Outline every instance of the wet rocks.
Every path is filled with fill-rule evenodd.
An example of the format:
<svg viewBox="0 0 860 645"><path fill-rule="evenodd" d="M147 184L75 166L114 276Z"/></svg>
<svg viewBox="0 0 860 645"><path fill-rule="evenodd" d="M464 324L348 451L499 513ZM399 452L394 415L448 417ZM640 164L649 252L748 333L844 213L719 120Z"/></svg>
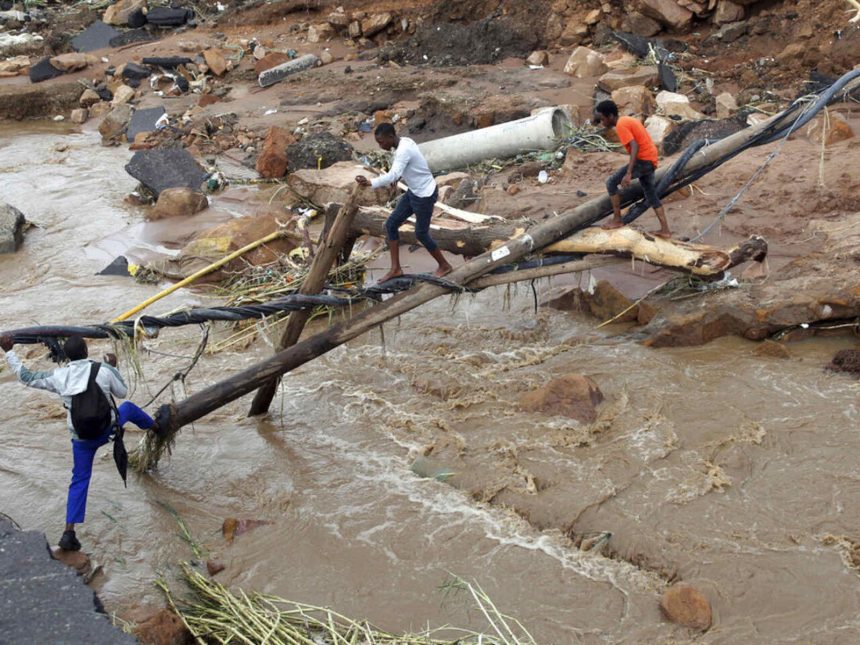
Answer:
<svg viewBox="0 0 860 645"><path fill-rule="evenodd" d="M315 168L325 168L341 161L348 161L352 159L353 147L343 139L328 132L322 132L305 135L299 142L291 144L287 147L287 156L291 168L296 169Z"/></svg>
<svg viewBox="0 0 860 645"><path fill-rule="evenodd" d="M679 583L668 588L660 599L660 606L665 616L671 621L689 628L701 631L709 629L712 623L712 612L710 602L698 591L690 585Z"/></svg>
<svg viewBox="0 0 860 645"><path fill-rule="evenodd" d="M638 319L639 308L628 298L607 280L600 280L582 289L575 287L564 287L555 292L551 292L546 301L546 305L552 308L569 311L580 311L589 314L602 321L613 319L617 322L632 322Z"/></svg>
<svg viewBox="0 0 860 645"><path fill-rule="evenodd" d="M262 145L261 151L256 163L256 169L262 178L279 178L285 176L288 168L287 147L295 142L295 137L287 130L277 127L271 127L268 131Z"/></svg>
<svg viewBox="0 0 860 645"><path fill-rule="evenodd" d="M785 359L790 358L790 354L784 344L772 340L766 339L757 346L755 350L755 354L761 357Z"/></svg>
<svg viewBox="0 0 860 645"><path fill-rule="evenodd" d="M128 125L132 115L132 107L126 104L121 104L113 108L104 118L99 126L99 132L102 138L102 145L111 145L117 143L126 131Z"/></svg>
<svg viewBox="0 0 860 645"><path fill-rule="evenodd" d="M23 214L19 210L12 206L0 201L0 254L14 253L20 246L23 241L24 229L26 225L26 220Z"/></svg>
<svg viewBox="0 0 860 645"><path fill-rule="evenodd" d="M70 118L71 122L77 124L83 124L88 120L89 116L89 110L86 108L77 108L71 111Z"/></svg>
<svg viewBox="0 0 860 645"><path fill-rule="evenodd" d="M598 87L607 92L611 92L620 88L639 85L652 86L657 84L659 76L657 67L653 66L643 66L632 68L613 70L604 74L599 78Z"/></svg>
<svg viewBox="0 0 860 645"><path fill-rule="evenodd" d="M222 571L227 567L219 561L209 559L206 563L207 572L212 576L216 575Z"/></svg>
<svg viewBox="0 0 860 645"><path fill-rule="evenodd" d="M162 190L154 207L148 215L149 219L155 220L183 216L189 216L208 208L208 201L205 195L187 187L174 187Z"/></svg>
<svg viewBox="0 0 860 645"><path fill-rule="evenodd" d="M166 189L176 187L187 187L198 191L209 175L185 149L156 149L154 150L141 150L135 153L129 163L125 166L125 170L156 196Z"/></svg>
<svg viewBox="0 0 860 645"><path fill-rule="evenodd" d="M47 114L55 114L65 112L76 107L83 91L82 86L76 82L54 84L49 86L11 85L0 85L0 119L12 119L17 120L33 117L43 118Z"/></svg>
<svg viewBox="0 0 860 645"><path fill-rule="evenodd" d="M82 551L69 551L61 549L57 546L52 546L50 550L53 558L67 566L73 570L79 575L84 576L91 571L91 560L89 556Z"/></svg>
<svg viewBox="0 0 860 645"><path fill-rule="evenodd" d="M547 385L536 390L522 394L519 400L520 407L526 412L540 412L548 414L573 418L585 423L592 423L597 417L596 407L605 399L597 384L589 377L579 374L570 374L565 376L551 380Z"/></svg>
<svg viewBox="0 0 860 645"><path fill-rule="evenodd" d="M269 525L272 523L266 520L227 518L222 525L222 533L228 544L233 542L236 536L240 535L261 526Z"/></svg>
<svg viewBox="0 0 860 645"><path fill-rule="evenodd" d="M583 46L579 46L571 54L564 68L564 72L578 78L591 77L595 77L605 73L608 69L605 63L604 56L600 53Z"/></svg>
<svg viewBox="0 0 860 645"><path fill-rule="evenodd" d="M856 349L844 349L838 351L834 356L831 362L824 368L831 371L851 373L860 378L860 350Z"/></svg>
<svg viewBox="0 0 860 645"><path fill-rule="evenodd" d="M137 621L137 625L134 630L134 635L142 645L183 645L195 642L193 636L186 627L181 618L167 608L163 608L144 620Z"/></svg>

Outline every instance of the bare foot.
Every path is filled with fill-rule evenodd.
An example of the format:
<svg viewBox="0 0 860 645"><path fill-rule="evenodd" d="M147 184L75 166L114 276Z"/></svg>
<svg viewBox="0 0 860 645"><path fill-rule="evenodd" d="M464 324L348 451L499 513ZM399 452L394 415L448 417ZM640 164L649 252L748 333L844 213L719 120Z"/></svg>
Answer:
<svg viewBox="0 0 860 645"><path fill-rule="evenodd" d="M663 231L663 230L655 231L649 233L655 237L659 237L663 239L671 239L672 235L671 231L667 230Z"/></svg>
<svg viewBox="0 0 860 645"><path fill-rule="evenodd" d="M387 273L379 280L378 280L377 284L381 284L386 282L390 280L403 275L402 269L392 269Z"/></svg>
<svg viewBox="0 0 860 645"><path fill-rule="evenodd" d="M613 220L601 226L602 229L606 230L610 230L620 228L625 226L624 221L620 220L613 219Z"/></svg>
<svg viewBox="0 0 860 645"><path fill-rule="evenodd" d="M451 272L454 268L449 264L444 265L440 265L434 273L435 276L440 278L446 275Z"/></svg>

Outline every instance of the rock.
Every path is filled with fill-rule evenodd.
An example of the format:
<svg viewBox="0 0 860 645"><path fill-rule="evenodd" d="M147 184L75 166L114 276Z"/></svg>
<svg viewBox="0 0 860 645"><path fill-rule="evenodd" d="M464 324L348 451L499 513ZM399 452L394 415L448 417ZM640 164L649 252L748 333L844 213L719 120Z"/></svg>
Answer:
<svg viewBox="0 0 860 645"><path fill-rule="evenodd" d="M120 0L107 8L103 16L103 22L109 25L126 26L129 24L129 18L132 14L145 8L147 3L146 0Z"/></svg>
<svg viewBox="0 0 860 645"><path fill-rule="evenodd" d="M220 49L210 48L203 52L204 59L211 72L217 76L222 76L227 70L227 61Z"/></svg>
<svg viewBox="0 0 860 645"><path fill-rule="evenodd" d="M786 359L790 358L790 354L784 344L767 339L756 346L755 353L757 356L764 357Z"/></svg>
<svg viewBox="0 0 860 645"><path fill-rule="evenodd" d="M140 81L149 78L152 73L150 69L132 62L129 62L123 66L120 74L119 75L123 80ZM166 60L164 59L156 58L157 64ZM185 58L190 63L191 61ZM153 59L147 59L152 61Z"/></svg>
<svg viewBox="0 0 860 645"><path fill-rule="evenodd" d="M352 192L355 185L355 176L359 174L367 174L365 167L350 161L345 161L334 164L327 168L321 170L311 169L305 169L294 171L289 175L288 182L290 187L296 194L322 206L334 203L344 204ZM381 190L372 190L368 189L361 192L358 197L360 205L384 205L393 193L393 189Z"/></svg>
<svg viewBox="0 0 860 645"><path fill-rule="evenodd" d="M696 121L708 118L705 115L693 109L689 102L689 99L684 95L663 90L657 94L656 101L659 111L666 116L678 116L684 119Z"/></svg>
<svg viewBox="0 0 860 645"><path fill-rule="evenodd" d="M526 412L541 412L552 415L573 418L584 423L592 423L597 417L596 406L605 399L597 384L590 377L579 374L571 374L552 380L544 386L533 391L522 394L519 399L519 405Z"/></svg>
<svg viewBox="0 0 860 645"><path fill-rule="evenodd" d="M349 23L348 28L348 33L349 37L354 39L358 38L362 35L361 24L359 21L355 20Z"/></svg>
<svg viewBox="0 0 860 645"><path fill-rule="evenodd" d="M139 621L134 629L133 633L142 645L183 645L195 642L193 636L188 630L182 620L175 613L164 607L146 620Z"/></svg>
<svg viewBox="0 0 860 645"><path fill-rule="evenodd" d="M564 72L578 78L591 77L595 77L605 73L608 68L605 63L603 55L586 47L580 46L575 49L571 54L564 68Z"/></svg>
<svg viewBox="0 0 860 645"><path fill-rule="evenodd" d="M655 100L650 90L644 86L631 86L619 88L611 93L611 97L618 107L620 114L629 116L636 115L640 115L647 116L654 112L655 104Z"/></svg>
<svg viewBox="0 0 860 645"><path fill-rule="evenodd" d="M67 73L85 68L92 64L98 63L99 59L93 55L82 53L75 53L73 52L59 55L51 58L50 61L52 66Z"/></svg>
<svg viewBox="0 0 860 645"><path fill-rule="evenodd" d="M776 55L776 60L781 63L790 62L801 58L804 52L807 48L807 45L803 43L793 42L787 45L780 53Z"/></svg>
<svg viewBox="0 0 860 645"><path fill-rule="evenodd" d="M259 527L272 524L268 520L246 519L226 518L222 525L222 533L225 539L228 543L232 543L237 536Z"/></svg>
<svg viewBox="0 0 860 645"><path fill-rule="evenodd" d="M17 56L4 60L0 60L0 77L10 77L27 74L29 70L30 64L28 56Z"/></svg>
<svg viewBox="0 0 860 645"><path fill-rule="evenodd" d="M119 105L126 104L135 98L135 90L127 85L121 84L114 92L114 96L111 105L115 107Z"/></svg>
<svg viewBox="0 0 860 645"><path fill-rule="evenodd" d="M121 104L112 109L104 118L99 126L99 132L102 138L102 144L105 145L117 141L125 132L132 115L132 108L126 104Z"/></svg>
<svg viewBox="0 0 860 645"><path fill-rule="evenodd" d="M712 611L709 601L703 595L690 585L679 583L668 588L660 600L660 606L667 618L671 621L684 626L701 631L705 631L710 628L712 621Z"/></svg>
<svg viewBox="0 0 860 645"><path fill-rule="evenodd" d="M86 89L81 95L79 101L80 107L88 108L95 104L100 102L101 98L98 93L91 89Z"/></svg>
<svg viewBox="0 0 860 645"><path fill-rule="evenodd" d="M821 145L823 139L824 146L829 146L835 143L852 138L854 134L853 130L843 115L829 110L826 115L819 115L807 126L806 133L807 138L814 143Z"/></svg>
<svg viewBox="0 0 860 645"><path fill-rule="evenodd" d="M838 351L834 356L831 363L824 367L831 371L851 373L860 376L860 350L854 349L844 349Z"/></svg>
<svg viewBox="0 0 860 645"><path fill-rule="evenodd" d="M278 127L271 127L268 131L262 145L261 151L256 163L256 169L260 176L266 178L279 178L285 176L288 168L287 147L295 142L295 138L288 130Z"/></svg>
<svg viewBox="0 0 860 645"><path fill-rule="evenodd" d="M426 456L418 456L410 467L411 471L420 477L428 479L435 479L438 481L445 482L455 474L455 470L436 461Z"/></svg>
<svg viewBox="0 0 860 645"><path fill-rule="evenodd" d="M335 28L346 28L350 22L350 18L341 8L333 12L328 15L327 22Z"/></svg>
<svg viewBox="0 0 860 645"><path fill-rule="evenodd" d="M596 25L600 21L602 14L601 9L592 9L585 17L583 22L590 26Z"/></svg>
<svg viewBox="0 0 860 645"><path fill-rule="evenodd" d="M82 551L68 551L61 549L57 546L52 546L50 550L53 558L71 568L79 575L86 575L91 569L91 560L89 556Z"/></svg>
<svg viewBox="0 0 860 645"><path fill-rule="evenodd" d="M652 37L659 33L662 29L662 25L655 20L637 11L631 11L626 13L622 21L622 29L637 35L645 37Z"/></svg>
<svg viewBox="0 0 860 645"><path fill-rule="evenodd" d="M127 137L129 141L135 141L139 134L153 132L157 129L156 123L167 113L162 105L154 108L141 109L135 110L127 128Z"/></svg>
<svg viewBox="0 0 860 645"><path fill-rule="evenodd" d="M564 46L579 45L588 36L589 30L588 26L578 20L572 20L567 25L561 35L559 42Z"/></svg>
<svg viewBox="0 0 860 645"><path fill-rule="evenodd" d="M731 93L725 92L716 96L715 100L716 108L716 115L718 119L725 119L731 116L737 112L738 106L734 96Z"/></svg>
<svg viewBox="0 0 860 645"><path fill-rule="evenodd" d="M28 73L31 83L37 83L41 82L64 75L64 71L53 66L48 58L46 58L39 61L34 65L30 66Z"/></svg>
<svg viewBox="0 0 860 645"><path fill-rule="evenodd" d="M713 19L713 23L720 25L728 23L737 22L743 20L745 16L745 11L744 7L729 0L719 0Z"/></svg>
<svg viewBox="0 0 860 645"><path fill-rule="evenodd" d="M339 161L348 161L352 159L353 147L343 139L328 132L305 135L299 142L289 145L287 149L287 158L292 169L313 168L325 168Z"/></svg>
<svg viewBox="0 0 860 645"><path fill-rule="evenodd" d="M327 49L320 54L320 60L324 65L331 64L335 59L333 53Z"/></svg>
<svg viewBox="0 0 860 645"><path fill-rule="evenodd" d="M65 112L78 107L78 102L83 90L82 86L77 82L55 83L49 86L35 86L28 84L0 84L0 114L4 119L17 120L33 117L44 118L46 114L53 114Z"/></svg>
<svg viewBox="0 0 860 645"><path fill-rule="evenodd" d="M441 188L447 186L458 186L463 180L470 179L470 174L463 172L452 172L444 175L441 175L435 178L437 185Z"/></svg>
<svg viewBox="0 0 860 645"><path fill-rule="evenodd" d="M687 29L690 25L693 17L693 13L687 9L682 7L673 0L640 0L639 4L642 13L673 29L680 31Z"/></svg>
<svg viewBox="0 0 860 645"><path fill-rule="evenodd" d="M17 251L23 241L23 235L26 224L26 220L23 214L17 209L10 205L0 201L0 254L4 254L13 253Z"/></svg>
<svg viewBox="0 0 860 645"><path fill-rule="evenodd" d="M652 115L646 119L644 124L648 133L657 147L660 148L664 139L676 127L676 122L664 116Z"/></svg>
<svg viewBox="0 0 860 645"><path fill-rule="evenodd" d="M255 63L255 73L259 76L262 72L266 71L291 60L290 56L285 53L279 52L270 52Z"/></svg>
<svg viewBox="0 0 860 645"><path fill-rule="evenodd" d="M328 23L318 23L320 24L311 25L308 29L308 33L307 38L308 42L315 43L327 41L336 36L335 29Z"/></svg>
<svg viewBox="0 0 860 645"><path fill-rule="evenodd" d="M211 577L222 571L226 568L224 564L218 561L212 560L207 560L206 565L207 571Z"/></svg>
<svg viewBox="0 0 860 645"><path fill-rule="evenodd" d="M205 195L187 187L166 188L159 194L157 202L148 215L149 220L157 220L175 217L190 216L208 208L208 201Z"/></svg>
<svg viewBox="0 0 860 645"><path fill-rule="evenodd" d="M119 31L101 21L96 21L71 40L71 45L74 50L78 52L88 52L110 47L112 39L121 35Z"/></svg>
<svg viewBox="0 0 860 645"><path fill-rule="evenodd" d="M746 21L727 23L713 36L725 44L731 43L737 40L746 34L748 26Z"/></svg>
<svg viewBox="0 0 860 645"><path fill-rule="evenodd" d="M30 33L12 34L0 33L0 59L21 55L36 55L41 54L44 48L44 39L41 35Z"/></svg>
<svg viewBox="0 0 860 645"><path fill-rule="evenodd" d="M598 87L607 92L611 92L622 87L640 85L644 85L650 87L656 85L658 81L658 69L654 66L642 66L640 67L614 70L606 73L601 76L598 81Z"/></svg>
<svg viewBox="0 0 860 645"><path fill-rule="evenodd" d="M156 7L149 10L147 14L147 20L150 24L162 27L176 27L181 26L194 17L194 12L190 9L165 7Z"/></svg>
<svg viewBox="0 0 860 645"><path fill-rule="evenodd" d="M175 187L186 187L199 191L201 186L209 175L185 149L156 149L137 151L124 169L157 197L164 190Z"/></svg>
<svg viewBox="0 0 860 645"><path fill-rule="evenodd" d="M527 64L532 65L541 66L549 64L549 54L544 50L538 50L533 52L527 57L526 62Z"/></svg>
<svg viewBox="0 0 860 645"><path fill-rule="evenodd" d="M371 38L389 26L393 20L393 14L389 12L384 12L373 14L361 21L361 27L362 33L366 38Z"/></svg>
<svg viewBox="0 0 860 645"><path fill-rule="evenodd" d="M74 123L79 124L83 124L88 120L89 116L89 112L87 108L78 108L71 111L70 120Z"/></svg>

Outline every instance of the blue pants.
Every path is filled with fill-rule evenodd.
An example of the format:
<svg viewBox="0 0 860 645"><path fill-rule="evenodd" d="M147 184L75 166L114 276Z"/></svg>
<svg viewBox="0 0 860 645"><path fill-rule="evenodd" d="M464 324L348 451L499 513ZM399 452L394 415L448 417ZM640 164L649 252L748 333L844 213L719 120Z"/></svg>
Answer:
<svg viewBox="0 0 860 645"><path fill-rule="evenodd" d="M114 427L109 427L99 438L87 440L72 439L73 467L72 476L68 494L66 522L75 524L83 522L85 518L87 495L92 472L93 461L98 448L108 443L114 432ZM126 401L118 406L118 420L120 427L130 422L142 429L147 429L153 426L153 419L145 412L133 403Z"/></svg>
<svg viewBox="0 0 860 645"><path fill-rule="evenodd" d="M438 246L428 233L434 205L438 196L438 188L430 197L418 197L409 190L401 197L385 224L386 231L388 239L394 241L399 240L399 227L414 213L416 217L415 233L418 240L428 251L434 251Z"/></svg>

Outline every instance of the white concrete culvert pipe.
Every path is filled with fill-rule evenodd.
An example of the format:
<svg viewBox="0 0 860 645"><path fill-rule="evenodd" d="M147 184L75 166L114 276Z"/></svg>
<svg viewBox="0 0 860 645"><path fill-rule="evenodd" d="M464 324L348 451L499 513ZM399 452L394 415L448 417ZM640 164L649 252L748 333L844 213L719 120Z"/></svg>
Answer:
<svg viewBox="0 0 860 645"><path fill-rule="evenodd" d="M529 117L419 144L419 148L426 159L432 172L436 172L461 168L489 159L501 159L508 158L527 152L542 150L554 150L571 129L570 119L562 108L556 107L543 110Z"/></svg>

